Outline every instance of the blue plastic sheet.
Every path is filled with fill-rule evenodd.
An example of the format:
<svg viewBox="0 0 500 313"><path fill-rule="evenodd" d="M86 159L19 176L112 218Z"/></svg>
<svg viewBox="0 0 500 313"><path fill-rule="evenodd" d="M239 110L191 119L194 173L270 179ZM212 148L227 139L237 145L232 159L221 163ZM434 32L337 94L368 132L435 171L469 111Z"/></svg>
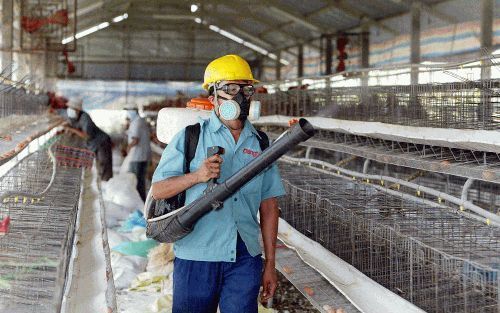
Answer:
<svg viewBox="0 0 500 313"><path fill-rule="evenodd" d="M146 226L146 220L145 220L142 212L138 210L136 210L128 216L128 217L122 224L119 230L121 232L131 232L134 227L141 227L145 228Z"/></svg>
<svg viewBox="0 0 500 313"><path fill-rule="evenodd" d="M155 247L159 244L157 241L150 239L143 241L137 241L123 242L116 246L111 248L112 250L120 253L124 255L131 255L138 256L146 258L150 250Z"/></svg>

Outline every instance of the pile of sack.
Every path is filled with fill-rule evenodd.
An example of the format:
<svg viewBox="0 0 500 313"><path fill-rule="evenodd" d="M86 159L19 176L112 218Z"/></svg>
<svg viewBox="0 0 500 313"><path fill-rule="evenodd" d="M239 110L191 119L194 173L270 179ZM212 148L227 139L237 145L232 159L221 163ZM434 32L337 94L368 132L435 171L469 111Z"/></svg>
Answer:
<svg viewBox="0 0 500 313"><path fill-rule="evenodd" d="M107 182L103 182L103 194L109 246L111 250L111 263L115 285L118 294L123 294L129 292L142 292L147 291L149 296L154 293L156 300L151 307L143 310L145 311L166 313L171 311L172 285L171 275L173 271L173 249L171 244L161 244L146 237L146 222L143 216L142 211L144 204L135 188L136 182L135 176L130 173L121 173L116 175Z"/></svg>
<svg viewBox="0 0 500 313"><path fill-rule="evenodd" d="M135 176L130 173L122 172L103 184L103 194L109 246L111 250L111 263L115 285L118 296L118 306L120 307L120 297L132 298L131 293L140 293L140 298L153 297L153 301L148 302L149 308L122 308L122 312L138 312L171 313L172 307L173 285L173 263L174 257L173 244L159 243L146 237L146 223L142 211L144 204L135 188L136 182ZM277 311L259 306L259 313L272 313ZM129 302L139 303L133 299Z"/></svg>

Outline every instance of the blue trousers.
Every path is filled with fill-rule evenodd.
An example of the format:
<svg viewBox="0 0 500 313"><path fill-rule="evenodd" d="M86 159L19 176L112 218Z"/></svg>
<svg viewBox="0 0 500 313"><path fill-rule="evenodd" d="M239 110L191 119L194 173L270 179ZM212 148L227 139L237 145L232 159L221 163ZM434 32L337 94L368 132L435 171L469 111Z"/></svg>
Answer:
<svg viewBox="0 0 500 313"><path fill-rule="evenodd" d="M221 313L258 313L257 299L261 283L262 267L262 260L260 255L253 257L249 254L244 243L238 234L236 262L216 262L194 261L176 258L174 262L173 283L173 308L172 313L216 313L218 305Z"/></svg>

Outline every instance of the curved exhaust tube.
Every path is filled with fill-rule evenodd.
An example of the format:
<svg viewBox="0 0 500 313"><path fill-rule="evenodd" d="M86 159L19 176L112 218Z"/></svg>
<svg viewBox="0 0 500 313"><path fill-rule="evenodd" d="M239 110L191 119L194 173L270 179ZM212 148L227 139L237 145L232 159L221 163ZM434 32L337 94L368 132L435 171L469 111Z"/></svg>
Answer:
<svg viewBox="0 0 500 313"><path fill-rule="evenodd" d="M162 242L173 242L182 238L191 232L196 222L203 216L212 210L219 208L221 203L232 195L243 186L270 165L301 142L305 141L314 135L315 131L312 125L305 119L301 118L293 127L281 136L267 149L260 155L224 182L217 185L211 190L193 202L177 210L165 215L155 218L147 220L147 236Z"/></svg>

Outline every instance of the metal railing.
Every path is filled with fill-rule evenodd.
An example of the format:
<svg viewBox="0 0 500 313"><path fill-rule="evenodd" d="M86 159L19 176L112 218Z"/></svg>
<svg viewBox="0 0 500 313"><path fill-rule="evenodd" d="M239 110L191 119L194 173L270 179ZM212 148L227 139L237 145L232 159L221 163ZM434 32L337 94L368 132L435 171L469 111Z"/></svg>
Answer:
<svg viewBox="0 0 500 313"><path fill-rule="evenodd" d="M263 115L318 116L349 120L380 122L413 126L448 128L500 130L500 79L480 80L481 66L478 61L464 64L437 66L400 67L385 69L372 69L321 77L306 78L272 83L265 85L269 92L254 95L254 100L261 100ZM420 84L411 83L411 70L418 71ZM500 72L496 65L491 70Z"/></svg>

